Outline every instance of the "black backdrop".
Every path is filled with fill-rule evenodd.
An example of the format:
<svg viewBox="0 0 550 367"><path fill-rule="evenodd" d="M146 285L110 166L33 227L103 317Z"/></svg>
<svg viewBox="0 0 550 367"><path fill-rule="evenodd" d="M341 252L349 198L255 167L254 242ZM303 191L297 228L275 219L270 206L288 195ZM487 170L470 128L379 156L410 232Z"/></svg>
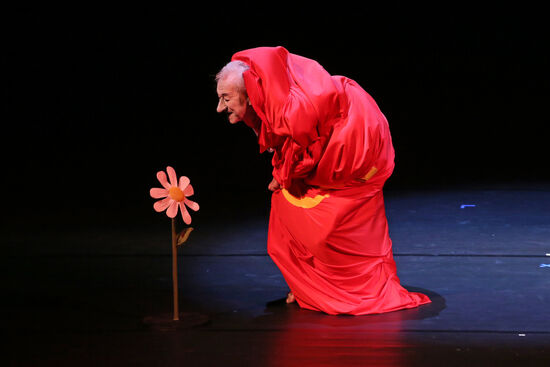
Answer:
<svg viewBox="0 0 550 367"><path fill-rule="evenodd" d="M43 221L53 213L65 213L70 219L85 212L97 217L106 213L151 211L152 199L147 196L149 188L156 185L155 172L170 165L191 178L197 192L196 197L210 213L248 198L264 198L270 177L269 156L259 155L253 132L244 126L231 126L215 112L217 101L213 76L237 50L260 46L284 46L291 52L318 60L331 74L345 75L357 81L374 97L390 122L396 153L396 171L388 183L388 189L448 187L461 184L547 180L550 176L547 162L548 86L548 32L542 10L524 6L516 8L489 7L483 11L463 5L421 9L393 4L383 9L370 6L349 6L341 4L312 9L277 4L277 10L236 4L168 7L21 7L8 13L6 106L2 150L5 213L19 221L31 212Z"/></svg>

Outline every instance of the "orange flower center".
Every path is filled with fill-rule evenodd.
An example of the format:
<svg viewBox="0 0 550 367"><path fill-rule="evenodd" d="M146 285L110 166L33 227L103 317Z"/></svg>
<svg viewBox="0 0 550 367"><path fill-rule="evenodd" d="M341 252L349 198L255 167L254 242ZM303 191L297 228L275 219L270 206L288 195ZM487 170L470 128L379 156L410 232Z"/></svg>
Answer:
<svg viewBox="0 0 550 367"><path fill-rule="evenodd" d="M177 187L174 186L169 189L169 194L170 198L174 200L174 201L181 202L185 200L185 196L182 190Z"/></svg>

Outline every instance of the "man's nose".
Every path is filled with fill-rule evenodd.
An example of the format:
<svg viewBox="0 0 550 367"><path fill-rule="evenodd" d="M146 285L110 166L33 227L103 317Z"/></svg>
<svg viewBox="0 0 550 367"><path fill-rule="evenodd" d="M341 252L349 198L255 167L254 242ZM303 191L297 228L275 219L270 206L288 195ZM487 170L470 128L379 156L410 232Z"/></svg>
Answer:
<svg viewBox="0 0 550 367"><path fill-rule="evenodd" d="M220 99L218 103L217 110L218 113L220 113L224 111L227 107L222 99Z"/></svg>

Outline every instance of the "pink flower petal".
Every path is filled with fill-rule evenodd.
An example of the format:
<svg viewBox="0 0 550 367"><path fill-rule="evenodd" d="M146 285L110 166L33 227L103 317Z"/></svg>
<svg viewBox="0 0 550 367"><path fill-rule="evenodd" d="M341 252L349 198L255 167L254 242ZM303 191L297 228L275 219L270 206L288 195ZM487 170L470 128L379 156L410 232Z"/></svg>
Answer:
<svg viewBox="0 0 550 367"><path fill-rule="evenodd" d="M155 211L160 212L161 212L167 209L173 200L169 197L166 198L158 201L154 203L154 207Z"/></svg>
<svg viewBox="0 0 550 367"><path fill-rule="evenodd" d="M186 206L182 203L179 203L181 211L182 217L185 223L189 225L191 222L191 217L189 214L189 213L185 207Z"/></svg>
<svg viewBox="0 0 550 367"><path fill-rule="evenodd" d="M179 182L179 187L183 192L186 189L190 182L189 178L185 176L181 176Z"/></svg>
<svg viewBox="0 0 550 367"><path fill-rule="evenodd" d="M177 215L178 209L178 202L177 202L173 200L172 201L170 204L166 213L168 217L173 218Z"/></svg>
<svg viewBox="0 0 550 367"><path fill-rule="evenodd" d="M172 187L177 186L178 186L178 182L176 173L174 169L170 166L168 166L167 169L168 176L170 180L170 184Z"/></svg>
<svg viewBox="0 0 550 367"><path fill-rule="evenodd" d="M151 188L150 191L150 196L153 198L157 198L155 199L167 197L169 193L168 190L161 188Z"/></svg>
<svg viewBox="0 0 550 367"><path fill-rule="evenodd" d="M195 202L188 199L185 199L184 202L189 208L195 211L198 211L200 207L199 208L199 204Z"/></svg>
<svg viewBox="0 0 550 367"><path fill-rule="evenodd" d="M157 178L161 184L165 189L169 189L170 187L170 185L168 183L166 174L164 171L160 171L158 172L157 173Z"/></svg>
<svg viewBox="0 0 550 367"><path fill-rule="evenodd" d="M184 190L183 188L183 192L186 197L191 196L195 193L194 192L193 188L191 184L189 184Z"/></svg>

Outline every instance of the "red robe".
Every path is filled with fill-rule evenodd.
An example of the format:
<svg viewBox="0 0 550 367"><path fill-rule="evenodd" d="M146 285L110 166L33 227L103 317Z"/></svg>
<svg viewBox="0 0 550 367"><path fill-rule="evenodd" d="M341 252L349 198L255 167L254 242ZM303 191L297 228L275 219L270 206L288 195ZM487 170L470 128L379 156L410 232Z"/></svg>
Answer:
<svg viewBox="0 0 550 367"><path fill-rule="evenodd" d="M375 102L357 83L343 76L332 76L316 61L292 54L282 47L261 47L236 53L231 60L242 60L251 67L243 75L249 99L259 119L245 121L258 135L260 151L273 150L273 176L284 188L273 193L268 234L268 253L279 268L300 306L330 314L351 314L355 315L379 313L414 307L431 302L424 294L409 292L401 286L396 270L385 212L382 187L394 169L394 151L387 121Z"/></svg>

